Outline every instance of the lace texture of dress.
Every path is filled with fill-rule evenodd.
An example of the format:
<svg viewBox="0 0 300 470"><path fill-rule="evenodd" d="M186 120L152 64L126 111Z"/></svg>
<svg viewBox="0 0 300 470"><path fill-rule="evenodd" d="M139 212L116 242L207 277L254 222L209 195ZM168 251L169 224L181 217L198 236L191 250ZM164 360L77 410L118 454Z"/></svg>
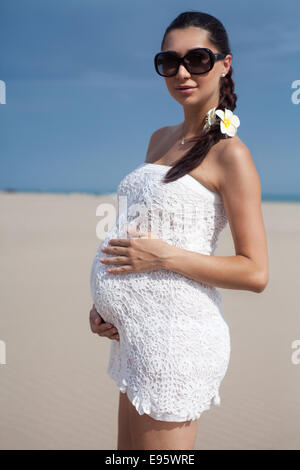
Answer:
<svg viewBox="0 0 300 470"><path fill-rule="evenodd" d="M186 175L170 183L164 184L161 179L171 166L156 164L144 163L124 177L117 188L118 212L116 220L100 244L92 264L90 276L91 293L96 309L106 322L110 322L118 329L120 341L111 341L107 373L116 383L121 392L126 394L140 415L145 413L157 420L179 422L198 419L202 413L213 405L220 405L219 387L226 373L230 358L230 339L229 328L221 312L222 297L216 287L197 282L180 274L167 270L136 273L107 273L108 266L99 261L100 257L115 256L101 252L101 248L108 245L109 239L131 237L126 232L126 225L149 232L168 243L182 249L213 256L219 235L228 222L221 195L208 189L191 176Z"/></svg>

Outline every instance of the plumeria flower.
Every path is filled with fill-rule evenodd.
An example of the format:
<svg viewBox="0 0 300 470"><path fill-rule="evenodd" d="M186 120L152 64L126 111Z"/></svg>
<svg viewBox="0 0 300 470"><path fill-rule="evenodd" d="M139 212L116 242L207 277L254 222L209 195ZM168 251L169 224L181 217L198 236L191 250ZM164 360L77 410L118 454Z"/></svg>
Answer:
<svg viewBox="0 0 300 470"><path fill-rule="evenodd" d="M214 107L209 110L206 115L205 122L203 129L204 130L208 130L211 126L217 122L217 118L215 113L216 107Z"/></svg>
<svg viewBox="0 0 300 470"><path fill-rule="evenodd" d="M240 124L240 121L237 115L234 115L232 111L228 109L225 109L225 113L223 110L216 110L216 107L209 109L206 115L205 122L203 130L206 131L213 125L220 123L220 129L223 134L226 134L227 137L232 137L237 133L237 128Z"/></svg>
<svg viewBox="0 0 300 470"><path fill-rule="evenodd" d="M233 137L235 135L240 124L240 121L237 115L234 115L232 111L228 109L225 109L225 113L223 110L216 110L215 113L221 120L220 123L220 129L223 134L227 134L229 137Z"/></svg>

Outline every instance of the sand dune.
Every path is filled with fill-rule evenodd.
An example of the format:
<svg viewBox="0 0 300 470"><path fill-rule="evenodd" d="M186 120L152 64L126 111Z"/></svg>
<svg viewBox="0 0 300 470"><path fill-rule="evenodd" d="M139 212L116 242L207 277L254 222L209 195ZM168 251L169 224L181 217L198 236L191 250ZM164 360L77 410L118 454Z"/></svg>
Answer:
<svg viewBox="0 0 300 470"><path fill-rule="evenodd" d="M96 206L104 201L116 204L116 199L110 196L10 193L0 193L1 226L0 233L1 267L1 300L0 339L6 344L6 364L0 366L0 449L116 449L118 389L106 373L110 341L90 333L88 317L92 303L89 288L89 276L91 263L100 240L96 236ZM263 293L220 289L223 296L223 314L230 327L232 346L231 362L220 389L221 405L205 412L201 417L196 449L300 449L300 366L292 363L292 342L300 338L300 313L298 304L300 253L300 204L263 202L262 206L267 231L270 262L270 282ZM234 251L230 230L228 226L222 234L215 255L233 255Z"/></svg>

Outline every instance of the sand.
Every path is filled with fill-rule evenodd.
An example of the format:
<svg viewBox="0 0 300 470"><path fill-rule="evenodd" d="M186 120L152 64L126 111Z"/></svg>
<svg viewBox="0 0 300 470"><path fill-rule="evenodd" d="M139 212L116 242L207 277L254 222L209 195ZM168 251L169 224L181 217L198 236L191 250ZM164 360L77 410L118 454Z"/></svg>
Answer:
<svg viewBox="0 0 300 470"><path fill-rule="evenodd" d="M89 326L89 313L92 303L89 286L90 267L100 241L96 235L96 207L103 201L117 204L114 196L13 193L1 192L0 197L1 223L0 235L1 265L1 293L0 339L6 347L6 364L0 365L0 449L53 449L63 450L116 449L118 400L119 392L115 383L106 373L109 352L110 340L91 333ZM262 206L267 233L270 262L270 278L268 286L262 293L225 289L219 289L223 297L223 314L230 328L232 349L229 367L220 389L221 405L204 412L200 421L195 449L261 449L300 449L300 365L292 362L292 342L300 339L299 291L300 239L300 203L263 202ZM215 255L229 255L235 254L230 230L228 225L222 234Z"/></svg>

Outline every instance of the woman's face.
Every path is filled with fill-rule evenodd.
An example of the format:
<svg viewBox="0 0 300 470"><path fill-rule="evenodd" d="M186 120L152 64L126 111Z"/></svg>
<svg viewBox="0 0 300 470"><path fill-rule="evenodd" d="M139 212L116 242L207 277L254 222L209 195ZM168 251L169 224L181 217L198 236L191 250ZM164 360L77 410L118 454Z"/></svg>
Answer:
<svg viewBox="0 0 300 470"><path fill-rule="evenodd" d="M209 102L219 101L220 79L223 73L227 73L230 67L231 59L231 55L228 54L224 59L215 62L213 69L201 75L190 74L185 67L181 64L176 75L172 77L164 77L168 89L172 97L181 104L185 106L189 106L200 105ZM199 47L205 47L210 49L214 52L220 52L207 40L208 32L198 27L189 27L185 29L178 29L170 31L166 36L162 52L169 50L176 51L180 57L184 56L188 50ZM183 94L175 88L181 85L195 87L194 91L189 94Z"/></svg>

